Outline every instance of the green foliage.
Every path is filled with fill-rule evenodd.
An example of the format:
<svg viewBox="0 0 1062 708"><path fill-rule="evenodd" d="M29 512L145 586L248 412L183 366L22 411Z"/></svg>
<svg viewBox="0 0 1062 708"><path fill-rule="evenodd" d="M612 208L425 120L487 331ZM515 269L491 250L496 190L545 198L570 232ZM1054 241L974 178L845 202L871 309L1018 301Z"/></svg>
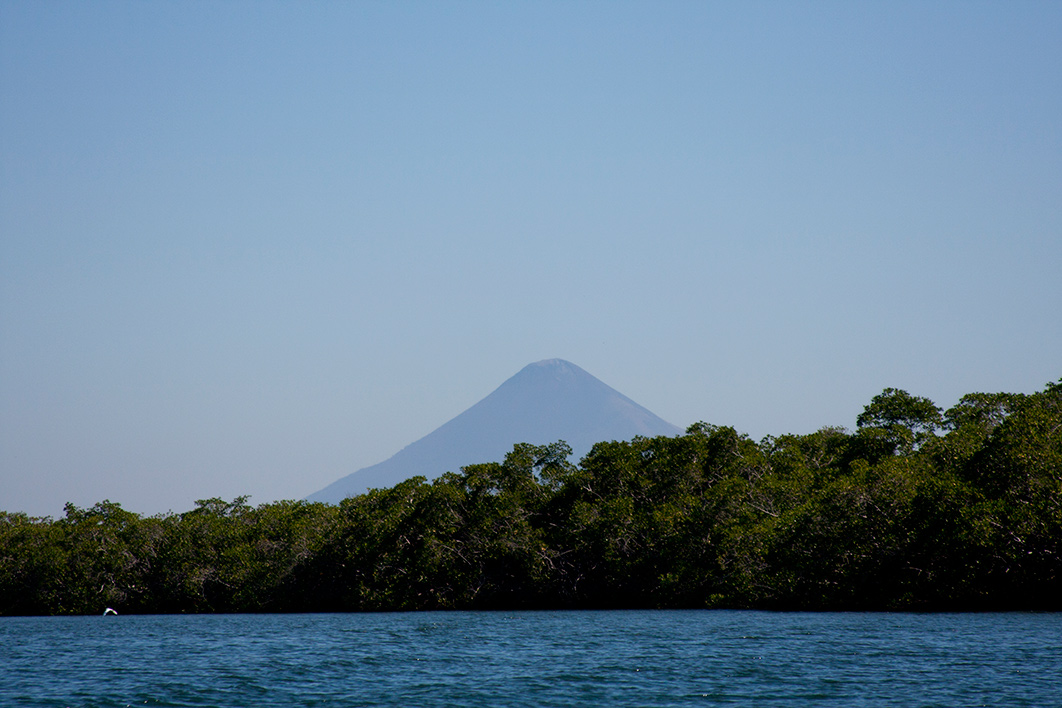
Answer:
<svg viewBox="0 0 1062 708"><path fill-rule="evenodd" d="M60 520L0 512L0 615L98 613L110 606L122 613L402 610L471 608L658 607L914 610L1059 609L1062 604L1062 388L1060 381L1033 395L970 393L943 414L931 401L888 388L865 408L854 434L839 428L753 441L729 427L695 423L684 435L599 443L576 465L562 440L549 445L516 444L502 461L469 465L429 482L419 477L330 505L288 501L251 507L246 497L201 500L187 513L143 518L107 500L84 510L70 504Z"/></svg>
<svg viewBox="0 0 1062 708"><path fill-rule="evenodd" d="M894 452L909 453L930 438L943 423L942 413L934 403L926 398L914 396L900 389L886 388L882 393L874 397L857 418L857 427L861 429L871 428L881 432L892 446Z"/></svg>

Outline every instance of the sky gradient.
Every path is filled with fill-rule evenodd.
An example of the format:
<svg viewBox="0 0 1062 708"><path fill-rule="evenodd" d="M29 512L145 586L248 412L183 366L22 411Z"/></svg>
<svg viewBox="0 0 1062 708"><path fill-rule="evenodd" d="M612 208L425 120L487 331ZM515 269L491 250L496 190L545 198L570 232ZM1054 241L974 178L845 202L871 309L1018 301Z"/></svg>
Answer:
<svg viewBox="0 0 1062 708"><path fill-rule="evenodd" d="M1034 392L1062 375L1062 4L1051 2L685 3L615 2L515 3L26 2L0 2L0 509L58 516L67 500L84 507L107 498L141 514L189 510L197 499L249 494L253 504L304 496L359 468L381 461L468 408L531 361L564 357L680 428L701 420L761 436L847 426L883 387L902 388L948 407L970 391Z"/></svg>

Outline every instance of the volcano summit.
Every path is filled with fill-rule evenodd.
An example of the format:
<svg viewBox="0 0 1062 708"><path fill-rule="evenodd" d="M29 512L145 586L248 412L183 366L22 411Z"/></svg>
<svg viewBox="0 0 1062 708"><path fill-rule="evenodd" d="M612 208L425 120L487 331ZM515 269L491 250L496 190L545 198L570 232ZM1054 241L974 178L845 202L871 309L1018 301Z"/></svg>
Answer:
<svg viewBox="0 0 1062 708"><path fill-rule="evenodd" d="M676 435L683 432L572 363L559 359L549 359L530 364L506 381L488 396L429 434L407 446L387 460L354 472L309 496L307 500L334 503L372 488L387 488L418 474L430 479L449 471L457 471L465 465L502 460L515 443L546 444L563 439L572 447L575 459L581 458L596 442L629 439L636 436Z"/></svg>

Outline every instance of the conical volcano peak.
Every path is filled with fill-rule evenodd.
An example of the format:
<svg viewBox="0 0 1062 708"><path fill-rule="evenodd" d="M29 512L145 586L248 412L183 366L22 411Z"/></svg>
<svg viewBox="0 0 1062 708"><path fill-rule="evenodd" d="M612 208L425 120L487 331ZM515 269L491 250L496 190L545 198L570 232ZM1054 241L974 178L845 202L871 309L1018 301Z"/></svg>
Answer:
<svg viewBox="0 0 1062 708"><path fill-rule="evenodd" d="M539 361L529 364L519 371L512 379L535 376L540 377L566 378L581 377L594 378L581 368L563 359L553 358Z"/></svg>
<svg viewBox="0 0 1062 708"><path fill-rule="evenodd" d="M374 488L390 487L417 474L432 479L448 471L455 472L465 465L502 460L516 443L547 444L563 439L571 446L577 460L597 442L629 439L635 436L679 435L682 430L660 418L574 364L562 359L547 359L527 365L479 402L423 438L409 445L387 460L349 475L309 497L311 501L339 502L344 498Z"/></svg>
<svg viewBox="0 0 1062 708"><path fill-rule="evenodd" d="M583 371L582 369L563 359L557 358L550 358L531 363L524 368L524 370L539 368L561 370L575 369L579 371Z"/></svg>
<svg viewBox="0 0 1062 708"><path fill-rule="evenodd" d="M544 373L567 374L580 374L590 376L583 369L563 359L555 358L550 359L546 359L529 364L522 369L517 375L525 373Z"/></svg>

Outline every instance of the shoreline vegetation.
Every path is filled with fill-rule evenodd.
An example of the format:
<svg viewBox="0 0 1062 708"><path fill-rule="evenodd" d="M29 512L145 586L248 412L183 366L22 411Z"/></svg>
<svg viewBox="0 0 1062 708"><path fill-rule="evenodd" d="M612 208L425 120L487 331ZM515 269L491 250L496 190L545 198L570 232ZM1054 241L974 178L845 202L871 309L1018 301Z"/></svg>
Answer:
<svg viewBox="0 0 1062 708"><path fill-rule="evenodd" d="M684 435L599 443L576 465L564 441L546 445L517 444L501 463L473 464L429 482L421 477L344 500L338 505L289 500L251 507L246 498L201 500L191 512L143 517L106 500L86 509L67 504L63 519L0 511L0 616L96 614L111 606L121 613L297 612L474 609L714 608L829 611L858 610L925 611L1062 610L1062 384L1062 379L1035 394L970 393L945 412L929 400L888 388L866 405L854 432L839 428L753 440L729 427L695 423Z"/></svg>

